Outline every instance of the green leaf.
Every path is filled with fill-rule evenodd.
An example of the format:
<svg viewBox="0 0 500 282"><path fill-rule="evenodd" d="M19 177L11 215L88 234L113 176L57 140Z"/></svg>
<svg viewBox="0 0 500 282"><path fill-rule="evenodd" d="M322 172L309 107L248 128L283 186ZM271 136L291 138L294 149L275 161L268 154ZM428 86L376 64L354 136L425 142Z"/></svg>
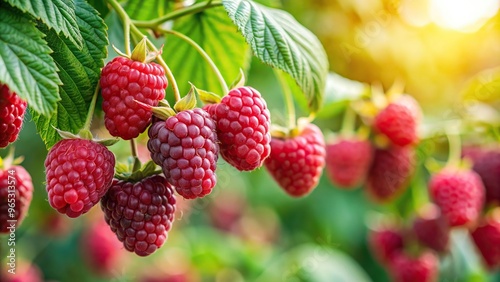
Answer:
<svg viewBox="0 0 500 282"><path fill-rule="evenodd" d="M58 86L61 82L57 74L57 67L50 55L51 51L47 44L43 38L44 34L39 31L26 15L19 12L9 7L5 4L0 3L0 10L3 12L0 18L0 81L8 85L12 91L16 92L20 97L27 101L31 109L41 114L47 115L54 111L56 106L56 102L60 99Z"/></svg>
<svg viewBox="0 0 500 282"><path fill-rule="evenodd" d="M463 100L475 102L483 102L487 103L492 104L498 103L500 99L498 94L500 90L500 67L489 69L480 72L476 74L467 82L466 86L463 91L462 96Z"/></svg>
<svg viewBox="0 0 500 282"><path fill-rule="evenodd" d="M183 17L175 21L173 29L191 38L200 45L212 59L220 71L226 83L230 82L239 75L240 68L247 72L250 61L250 55L248 46L245 41L235 29L231 21L227 16L223 8L219 7L210 9L188 17ZM188 93L190 86L188 82L191 82L199 88L215 93L219 93L224 94L215 74L199 53L191 46L181 39L173 35L167 35L166 42L162 56L171 69L179 85L180 93ZM167 91L170 98L172 94L170 86Z"/></svg>
<svg viewBox="0 0 500 282"><path fill-rule="evenodd" d="M131 18L135 20L148 20L156 18L162 16L167 13L170 9L170 5L172 1L158 0L150 0L146 1L142 0L129 0L124 8L129 16Z"/></svg>
<svg viewBox="0 0 500 282"><path fill-rule="evenodd" d="M329 66L325 51L317 37L299 23L289 14L281 10L266 7L248 0L223 0L222 2L229 15L253 50L255 55L263 62L273 67L278 68L290 74L302 90L308 102L309 109L315 113L321 106Z"/></svg>
<svg viewBox="0 0 500 282"><path fill-rule="evenodd" d="M53 30L47 30L47 41L54 52L52 56L59 69L59 76L64 84L60 88L62 100L58 102L56 112L51 115L46 117L33 112L33 119L42 138L49 149L56 142L61 139L53 127L66 131L77 133L84 125L90 104L92 98L99 79L100 71L104 63L103 59L107 56L106 49L108 43L107 39L106 28L103 21L92 7L83 0L75 0L76 10L77 22L84 40L83 48L80 50L67 38L58 36Z"/></svg>
<svg viewBox="0 0 500 282"><path fill-rule="evenodd" d="M343 111L348 102L359 98L371 91L369 85L356 81L345 78L335 73L329 73L327 79L325 91L324 102L323 108L318 112L317 117L324 118L328 118L336 115Z"/></svg>
<svg viewBox="0 0 500 282"><path fill-rule="evenodd" d="M81 49L83 45L83 40L76 21L75 8L73 1L57 0L7 0L11 5L21 10L30 14L34 17L40 20L50 28L55 30L58 34L62 32L66 37L70 38L71 42Z"/></svg>

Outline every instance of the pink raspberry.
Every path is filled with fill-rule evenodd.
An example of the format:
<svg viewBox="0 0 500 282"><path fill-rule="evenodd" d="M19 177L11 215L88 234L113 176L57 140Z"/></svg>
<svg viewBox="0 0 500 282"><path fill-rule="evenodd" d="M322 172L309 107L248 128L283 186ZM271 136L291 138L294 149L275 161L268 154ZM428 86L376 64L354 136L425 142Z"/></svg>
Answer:
<svg viewBox="0 0 500 282"><path fill-rule="evenodd" d="M100 81L101 91L103 99L102 107L105 114L105 125L111 135L119 137L128 140L137 137L140 133L144 132L151 122L152 112L145 109L138 104L135 100L151 106L157 106L159 101L164 98L167 85L167 81L162 67L155 63L144 63L123 57L116 57L105 66L102 70Z"/></svg>
<svg viewBox="0 0 500 282"><path fill-rule="evenodd" d="M495 269L500 267L500 215L498 207L494 212L490 213L485 219L483 219L479 226L472 231L471 230L471 235L474 242L476 246L480 252L487 266L491 269Z"/></svg>
<svg viewBox="0 0 500 282"><path fill-rule="evenodd" d="M431 252L425 252L416 257L412 257L402 252L401 252L396 255L391 263L390 268L393 279L394 282L436 282L437 280L439 268L439 261L435 254Z"/></svg>
<svg viewBox="0 0 500 282"><path fill-rule="evenodd" d="M106 221L118 238L124 245L126 250L133 252L140 256L147 256L153 253L164 244L168 236L168 232L171 228L174 218L176 200L174 195L172 186L168 183L164 177L159 175L154 175L137 182L120 181L115 180L108 192L101 200L101 208L104 212Z"/></svg>
<svg viewBox="0 0 500 282"><path fill-rule="evenodd" d="M404 244L404 239L402 233L398 230L394 228L384 228L379 230L373 230L369 233L369 237L368 239L371 250L374 256L381 264L386 265L392 260L395 254L403 250Z"/></svg>
<svg viewBox="0 0 500 282"><path fill-rule="evenodd" d="M46 189L48 193L49 202L52 207L60 212L72 218L77 217L89 211L94 205L98 203L102 196L106 193L112 182L114 174L115 156L104 146L91 140L79 139L64 139L55 144L50 150L45 161L46 177Z"/></svg>
<svg viewBox="0 0 500 282"><path fill-rule="evenodd" d="M0 83L0 148L4 148L10 143L14 142L17 138L22 126L25 112L27 105L25 101L21 100L17 94L13 92L11 92L8 86Z"/></svg>
<svg viewBox="0 0 500 282"><path fill-rule="evenodd" d="M440 253L446 252L448 250L450 233L450 227L445 217L441 213L440 209L434 205L429 205L424 208L415 219L413 223L413 231L416 236L416 238L421 244L434 250Z"/></svg>
<svg viewBox="0 0 500 282"><path fill-rule="evenodd" d="M5 169L0 169L0 233L8 233L11 231L7 229L13 222L9 222L9 220L18 220L15 222L16 228L20 225L24 218L29 208L31 202L33 190L33 183L30 174L21 166L12 166ZM14 203L14 213L9 213L9 207Z"/></svg>
<svg viewBox="0 0 500 282"><path fill-rule="evenodd" d="M181 111L174 116L169 117L166 121L158 121L151 126L148 132L149 137L148 146L152 158L155 163L162 167L164 173L169 183L173 185L178 193L185 198L190 199L204 196L210 193L216 183L216 176L215 172L219 149L215 132L215 124L206 111L198 109Z"/></svg>

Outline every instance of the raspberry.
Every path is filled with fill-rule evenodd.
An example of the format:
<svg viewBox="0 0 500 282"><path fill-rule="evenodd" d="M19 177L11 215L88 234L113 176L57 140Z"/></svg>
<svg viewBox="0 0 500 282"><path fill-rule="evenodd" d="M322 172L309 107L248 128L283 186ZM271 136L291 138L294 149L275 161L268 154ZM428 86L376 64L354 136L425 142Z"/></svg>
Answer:
<svg viewBox="0 0 500 282"><path fill-rule="evenodd" d="M112 274L113 271L119 264L120 257L123 246L116 238L104 220L101 220L92 224L88 230L83 234L81 244L84 257L91 268L99 274L106 276Z"/></svg>
<svg viewBox="0 0 500 282"><path fill-rule="evenodd" d="M421 114L419 104L410 96L404 95L390 104L378 114L375 118L374 126L375 130L387 136L394 145L401 146L406 146L417 142L418 138L417 133L419 118Z"/></svg>
<svg viewBox="0 0 500 282"><path fill-rule="evenodd" d="M10 143L14 142L17 138L22 126L27 103L19 98L19 96L14 92L10 91L7 85L0 83L0 148L4 148Z"/></svg>
<svg viewBox="0 0 500 282"><path fill-rule="evenodd" d="M124 245L126 250L133 252L140 256L147 256L153 253L164 244L168 236L167 232L169 231L173 222L175 209L176 200L173 194L173 189L163 176L158 175L154 175L135 183L126 181L121 181L115 180L108 192L101 200L101 207L105 215L105 220L119 239Z"/></svg>
<svg viewBox="0 0 500 282"><path fill-rule="evenodd" d="M435 254L431 252L425 252L421 254L416 258L408 256L407 254L401 252L396 254L390 266L390 271L395 282L433 282L437 281L439 266L439 261Z"/></svg>
<svg viewBox="0 0 500 282"><path fill-rule="evenodd" d="M322 132L315 124L309 124L296 136L283 139L273 137L270 144L271 148L271 154L265 161L265 167L280 186L290 195L296 197L300 197L305 195L312 191L317 185L323 169L325 165L325 145Z"/></svg>
<svg viewBox="0 0 500 282"><path fill-rule="evenodd" d="M43 278L43 273L38 266L34 263L23 260L19 261L17 258L16 265L15 274L11 273L7 271L0 271L0 281L5 282L39 282L48 281Z"/></svg>
<svg viewBox="0 0 500 282"><path fill-rule="evenodd" d="M443 214L447 219L450 226L460 226L474 222L478 217L483 207L484 197L484 188L480 178L475 172L468 170L446 169L432 176L429 185L429 191L430 195L436 204L440 207Z"/></svg>
<svg viewBox="0 0 500 282"><path fill-rule="evenodd" d="M164 70L160 65L153 63L144 63L123 57L116 57L105 66L102 70L100 81L101 91L103 99L102 107L105 114L105 125L111 135L119 137L128 140L137 137L140 133L144 132L151 121L152 116L152 112L146 110L133 100L135 100L151 106L157 106L159 101L163 99L165 95L165 90L168 84L164 74Z"/></svg>
<svg viewBox="0 0 500 282"><path fill-rule="evenodd" d="M368 193L375 200L381 202L386 202L396 197L403 192L413 172L415 167L414 150L410 147L391 147L387 149L376 149L372 165L369 172L365 185Z"/></svg>
<svg viewBox="0 0 500 282"><path fill-rule="evenodd" d="M485 188L486 196L486 202L500 204L500 150L497 148L492 148L488 149L484 148L478 148L474 152L473 149L469 149L463 154L467 157L471 158L474 164L473 169L481 178L483 182Z"/></svg>
<svg viewBox="0 0 500 282"><path fill-rule="evenodd" d="M450 227L445 217L442 216L441 212L438 207L434 205L430 205L424 209L414 221L413 224L413 231L416 236L417 240L422 244L438 252L444 252L448 250L450 230Z"/></svg>
<svg viewBox="0 0 500 282"><path fill-rule="evenodd" d="M81 139L64 139L55 144L49 152L45 161L47 190L50 204L54 209L72 218L80 216L90 210L94 205L98 203L101 197L105 194L112 182L114 173L115 157L105 146L89 140Z"/></svg>
<svg viewBox="0 0 500 282"><path fill-rule="evenodd" d="M271 137L269 132L270 122L270 114L265 101L257 90L250 87L240 87L232 90L227 94L217 106L211 106L207 107L212 116L216 120L218 138L220 142L220 154L227 162L236 168L241 171L251 171L261 166L263 162L270 154L270 145Z"/></svg>
<svg viewBox="0 0 500 282"><path fill-rule="evenodd" d="M352 188L360 185L365 179L371 164L373 157L373 150L370 142L366 140L348 139L343 138L338 140L333 143L327 144L326 149L326 166L328 175L332 183L340 187L348 188Z"/></svg>
<svg viewBox="0 0 500 282"><path fill-rule="evenodd" d="M486 264L490 269L494 269L500 267L500 218L497 207L497 210L485 218L482 222L475 230L471 232L472 239L479 250Z"/></svg>
<svg viewBox="0 0 500 282"><path fill-rule="evenodd" d="M173 185L178 193L185 198L191 199L209 194L216 183L216 176L215 172L219 149L215 132L215 124L206 111L198 108L193 110L188 110L182 111L164 121L160 121L153 124L150 128L148 132L149 137L148 146L152 158L155 163L162 167L164 173L169 183Z"/></svg>
<svg viewBox="0 0 500 282"><path fill-rule="evenodd" d="M16 226L19 226L27 213L32 198L33 188L32 180L30 175L22 166L12 166L8 168L0 170L0 233L8 233L11 231L7 228L11 225L7 220L17 220ZM14 211L12 214L9 210L9 205L15 203Z"/></svg>
<svg viewBox="0 0 500 282"><path fill-rule="evenodd" d="M371 250L373 254L377 259L380 263L385 265L389 263L392 259L395 254L403 249L404 245L404 241L403 236L400 231L393 228L384 228L380 230L373 230L369 233L369 237L368 239Z"/></svg>

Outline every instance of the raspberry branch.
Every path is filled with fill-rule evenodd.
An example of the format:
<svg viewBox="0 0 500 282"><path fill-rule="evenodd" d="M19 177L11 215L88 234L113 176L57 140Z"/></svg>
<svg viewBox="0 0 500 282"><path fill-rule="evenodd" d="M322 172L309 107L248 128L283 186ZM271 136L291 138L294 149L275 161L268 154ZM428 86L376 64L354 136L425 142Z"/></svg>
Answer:
<svg viewBox="0 0 500 282"><path fill-rule="evenodd" d="M346 137L350 137L353 135L355 124L356 118L356 114L350 103L346 106L346 107L343 119L341 131L342 136Z"/></svg>
<svg viewBox="0 0 500 282"><path fill-rule="evenodd" d="M283 95L285 102L286 109L288 117L288 125L289 129L293 129L296 128L296 115L295 110L294 103L291 90L284 76L284 74L276 69L274 69L276 76L278 79L280 83L283 93Z"/></svg>
<svg viewBox="0 0 500 282"><path fill-rule="evenodd" d="M449 153L448 160L446 164L446 167L457 167L460 165L461 155L461 139L457 129L456 131L456 126L448 126L450 127L446 127L446 135L448 139L449 147Z"/></svg>

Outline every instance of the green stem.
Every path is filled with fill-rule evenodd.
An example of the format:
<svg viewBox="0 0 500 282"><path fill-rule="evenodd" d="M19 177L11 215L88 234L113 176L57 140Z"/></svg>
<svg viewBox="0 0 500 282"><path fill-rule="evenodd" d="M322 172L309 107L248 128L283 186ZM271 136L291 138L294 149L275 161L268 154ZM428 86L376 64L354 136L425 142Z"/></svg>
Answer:
<svg viewBox="0 0 500 282"><path fill-rule="evenodd" d="M341 134L345 137L350 137L353 135L355 124L356 118L356 114L350 103L346 106L346 107L342 123Z"/></svg>
<svg viewBox="0 0 500 282"><path fill-rule="evenodd" d="M449 153L448 160L446 164L446 167L455 167L459 165L460 164L461 156L461 141L460 136L459 134L448 129L446 133L448 139L449 145Z"/></svg>
<svg viewBox="0 0 500 282"><path fill-rule="evenodd" d="M295 129L296 127L296 116L294 103L291 90L284 76L284 74L279 71L275 69L274 69L277 77L279 81L283 92L285 104L287 112L288 118L288 125L289 129Z"/></svg>
<svg viewBox="0 0 500 282"><path fill-rule="evenodd" d="M131 21L128 15L118 2L114 0L106 0L111 7L116 11L119 17L122 22L124 31L125 51L127 55L131 55L130 44L130 29Z"/></svg>
<svg viewBox="0 0 500 282"><path fill-rule="evenodd" d="M134 139L132 139L130 140L131 148L131 154L133 157L137 157L138 156L137 151L137 147L136 143Z"/></svg>
<svg viewBox="0 0 500 282"><path fill-rule="evenodd" d="M213 7L217 7L222 5L222 1L208 1L195 4L183 9L174 11L163 16L152 20L146 21L131 21L135 26L141 28L148 28L155 29L162 24L168 21L176 19L182 17L186 15L195 14L202 11ZM110 1L112 0L107 0Z"/></svg>
<svg viewBox="0 0 500 282"><path fill-rule="evenodd" d="M158 31L164 33L171 34L185 41L194 48L195 48L207 63L216 75L220 84L223 93L228 93L229 91L228 87L220 71L209 55L206 53L204 49L200 46L193 40L187 36L183 34L173 30L168 30L160 28L159 27Z"/></svg>
<svg viewBox="0 0 500 282"><path fill-rule="evenodd" d="M86 120L82 129L82 130L86 130L90 131L90 127L94 112L96 104L97 97L100 89L100 86L98 82L93 96L91 101L89 109L87 115Z"/></svg>

